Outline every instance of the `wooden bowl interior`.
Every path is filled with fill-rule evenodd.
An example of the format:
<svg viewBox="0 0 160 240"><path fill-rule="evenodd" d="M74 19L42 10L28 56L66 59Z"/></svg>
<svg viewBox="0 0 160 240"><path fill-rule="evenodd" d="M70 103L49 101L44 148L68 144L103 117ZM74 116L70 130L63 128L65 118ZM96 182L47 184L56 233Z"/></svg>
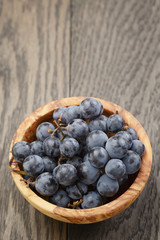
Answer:
<svg viewBox="0 0 160 240"><path fill-rule="evenodd" d="M149 140L147 135L145 131L139 122L128 112L117 105L101 99L97 99L101 101L104 107L104 114L108 116L114 113L118 112L124 119L127 124L132 127L137 131L139 139L143 142L146 148L145 154L142 158L142 164L140 170L135 174L129 176L129 181L124 186L120 187L119 191L114 197L110 198L110 202L102 206L96 208L88 209L70 209L59 207L55 205L48 202L36 194L29 188L27 188L26 184L22 181L23 177L13 171L12 174L14 180L18 188L27 201L31 203L34 207L43 213L51 217L61 221L75 223L91 223L101 221L111 217L119 213L125 209L138 197L140 193L143 189L148 179L151 170L152 160L152 152ZM26 118L19 127L16 132L14 136L11 144L9 156L9 160L13 159L11 150L13 145L17 142L23 140L29 142L36 140L36 136L35 135L37 126L41 123L45 121L53 121L52 117L53 111L57 108L61 106L80 105L80 103L85 97L76 97L74 98L67 98L58 100L50 103L38 109ZM19 168L19 166L15 160L13 160L14 167Z"/></svg>

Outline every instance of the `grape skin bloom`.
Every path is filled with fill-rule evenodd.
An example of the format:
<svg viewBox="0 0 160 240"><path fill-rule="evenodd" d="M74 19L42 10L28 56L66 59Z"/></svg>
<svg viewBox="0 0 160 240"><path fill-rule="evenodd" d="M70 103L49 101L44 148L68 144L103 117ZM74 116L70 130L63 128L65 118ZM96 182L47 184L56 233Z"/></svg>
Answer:
<svg viewBox="0 0 160 240"><path fill-rule="evenodd" d="M80 109L81 117L85 119L93 119L101 115L103 111L103 106L101 102L93 98L87 98L83 100L80 105Z"/></svg>
<svg viewBox="0 0 160 240"><path fill-rule="evenodd" d="M43 196L52 196L58 189L59 185L57 181L51 173L45 172L41 174L36 178L35 185L35 187L38 193L39 193Z"/></svg>
<svg viewBox="0 0 160 240"><path fill-rule="evenodd" d="M26 157L30 155L31 153L31 148L29 143L25 141L22 141L15 143L13 147L12 148L12 153L13 157L17 162L22 163Z"/></svg>
<svg viewBox="0 0 160 240"><path fill-rule="evenodd" d="M117 159L112 159L106 164L105 168L105 172L107 176L113 179L118 179L123 177L123 176L126 172L126 167L125 165L121 160Z"/></svg>
<svg viewBox="0 0 160 240"><path fill-rule="evenodd" d="M68 186L73 184L77 179L77 171L75 167L73 165L69 164L63 164L58 166L53 170L53 174L56 178L59 183L60 184L64 186Z"/></svg>
<svg viewBox="0 0 160 240"><path fill-rule="evenodd" d="M28 173L28 175L33 176L37 176L44 171L44 165L43 160L40 156L36 155L31 155L26 158L25 159L23 163L23 167L24 171Z"/></svg>
<svg viewBox="0 0 160 240"><path fill-rule="evenodd" d="M112 179L105 174L103 175L99 178L99 179L97 183L97 189L99 193L103 196L107 197L111 197L115 195L118 192L119 188L119 184L117 180Z"/></svg>

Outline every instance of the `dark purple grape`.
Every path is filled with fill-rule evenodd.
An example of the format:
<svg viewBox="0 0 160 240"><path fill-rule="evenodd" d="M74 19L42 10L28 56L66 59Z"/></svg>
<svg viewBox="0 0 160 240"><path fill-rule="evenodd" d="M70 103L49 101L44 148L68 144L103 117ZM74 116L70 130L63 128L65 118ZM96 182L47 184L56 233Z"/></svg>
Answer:
<svg viewBox="0 0 160 240"><path fill-rule="evenodd" d="M37 128L36 131L36 136L38 140L43 141L52 134L49 132L50 130L54 131L55 129L54 125L49 122L45 122L41 123Z"/></svg>
<svg viewBox="0 0 160 240"><path fill-rule="evenodd" d="M86 156L83 157L83 162L88 161L88 153L84 155Z"/></svg>
<svg viewBox="0 0 160 240"><path fill-rule="evenodd" d="M40 156L36 155L31 155L26 158L25 159L23 162L23 168L25 172L27 172L28 175L33 176L37 176L44 171L44 165L43 160Z"/></svg>
<svg viewBox="0 0 160 240"><path fill-rule="evenodd" d="M86 141L81 141L83 142L79 142L79 150L77 154L78 155L82 158L88 153L88 150L86 145Z"/></svg>
<svg viewBox="0 0 160 240"><path fill-rule="evenodd" d="M111 197L115 195L118 192L119 188L119 184L117 180L112 179L105 174L103 175L99 178L99 179L97 183L97 189L99 193L103 196L107 197Z"/></svg>
<svg viewBox="0 0 160 240"><path fill-rule="evenodd" d="M18 162L22 163L26 157L30 155L31 153L30 144L25 141L21 141L16 143L15 143L13 147L12 148L12 154L14 159Z"/></svg>
<svg viewBox="0 0 160 240"><path fill-rule="evenodd" d="M36 155L41 156L41 157L45 155L43 147L43 142L39 141L34 141L30 144L31 148L31 153L32 155Z"/></svg>
<svg viewBox="0 0 160 240"><path fill-rule="evenodd" d="M63 114L67 109L67 107L60 107L56 109L53 113L53 119L57 121L58 121L61 116L61 122L65 123L64 119L63 118Z"/></svg>
<svg viewBox="0 0 160 240"><path fill-rule="evenodd" d="M130 132L124 131L120 131L116 133L116 136L120 136L124 138L125 139L127 144L128 144L128 149L130 149L132 145L132 136L128 133Z"/></svg>
<svg viewBox="0 0 160 240"><path fill-rule="evenodd" d="M124 174L121 178L118 179L119 185L120 186L124 185L127 181L128 179L128 174Z"/></svg>
<svg viewBox="0 0 160 240"><path fill-rule="evenodd" d="M86 139L86 145L89 152L92 148L100 146L98 147L105 147L105 145L108 139L108 136L103 132L99 130L95 130L91 132L90 132Z"/></svg>
<svg viewBox="0 0 160 240"><path fill-rule="evenodd" d="M118 179L122 177L123 177L123 176L126 172L126 168L125 164L120 160L118 159L112 159L109 161L108 162L105 167L105 172L107 176L113 179Z"/></svg>
<svg viewBox="0 0 160 240"><path fill-rule="evenodd" d="M49 198L49 202L51 202L51 203L61 207L67 207L67 205L70 201L70 199L67 194L64 190L61 189L57 191L54 195Z"/></svg>
<svg viewBox="0 0 160 240"><path fill-rule="evenodd" d="M100 147L96 147L92 148L88 154L88 160L90 161L91 165L97 168L103 168L107 162L109 158L109 156L107 152L104 148Z"/></svg>
<svg viewBox="0 0 160 240"><path fill-rule="evenodd" d="M78 106L70 106L64 111L63 116L63 122L65 122L67 124L72 121L72 120L81 118L80 109L80 107Z"/></svg>
<svg viewBox="0 0 160 240"><path fill-rule="evenodd" d="M78 140L79 141L81 141L87 137L88 133L88 126L86 122L84 120L80 119L75 119L69 123L67 128L68 136L72 137Z"/></svg>
<svg viewBox="0 0 160 240"><path fill-rule="evenodd" d="M52 196L58 189L59 185L57 181L51 173L45 172L41 174L36 178L35 185L36 191L42 195L43 196Z"/></svg>
<svg viewBox="0 0 160 240"><path fill-rule="evenodd" d="M132 174L136 172L140 169L141 163L141 159L139 155L135 152L134 152L131 150L129 150L124 158L122 158L122 160L126 167L126 173L128 174Z"/></svg>
<svg viewBox="0 0 160 240"><path fill-rule="evenodd" d="M83 162L83 159L82 158L78 156L74 156L71 160L67 160L66 162L67 164L71 164L72 165L76 168Z"/></svg>
<svg viewBox="0 0 160 240"><path fill-rule="evenodd" d="M101 102L93 98L86 98L86 99L82 101L80 105L80 109L81 117L85 119L93 119L99 116L103 113L103 106Z"/></svg>
<svg viewBox="0 0 160 240"><path fill-rule="evenodd" d="M88 185L89 185L95 182L99 177L99 169L96 168L91 165L89 161L86 160L86 161L80 164L77 169L78 173L78 178L79 176L80 181Z"/></svg>
<svg viewBox="0 0 160 240"><path fill-rule="evenodd" d="M136 131L134 131L136 130L130 127L127 127L127 130L126 131L132 136L132 140L138 140L138 136Z"/></svg>
<svg viewBox="0 0 160 240"><path fill-rule="evenodd" d="M73 165L69 164L63 164L58 166L53 170L53 174L56 178L58 182L64 186L68 186L74 184L77 179L77 171L75 167Z"/></svg>
<svg viewBox="0 0 160 240"><path fill-rule="evenodd" d="M114 115L110 115L108 118L108 123L107 121L108 125L108 130L113 133L115 133L122 130L124 126L124 121L123 119L120 115L116 114L112 114Z"/></svg>
<svg viewBox="0 0 160 240"><path fill-rule="evenodd" d="M60 152L61 152L63 156L68 157L72 157L76 155L78 153L79 149L79 144L77 140L73 138L67 137L60 143Z"/></svg>
<svg viewBox="0 0 160 240"><path fill-rule="evenodd" d="M143 156L145 151L145 147L143 143L139 140L133 140L133 142L130 150L134 151L135 152L141 156Z"/></svg>
<svg viewBox="0 0 160 240"><path fill-rule="evenodd" d="M111 158L120 159L122 158L127 154L128 148L127 140L124 139L126 138L116 135L111 137L110 137L107 142L105 146L105 148Z"/></svg>
<svg viewBox="0 0 160 240"><path fill-rule="evenodd" d="M108 118L104 115L102 115L98 117L97 118L90 121L88 126L89 128L89 130L90 132L96 130L100 130L106 133L108 132L108 126L107 122Z"/></svg>
<svg viewBox="0 0 160 240"><path fill-rule="evenodd" d="M82 198L84 194L86 194L88 190L88 189L87 185L81 182L78 182L73 185L66 187L66 191L69 197L73 199L73 200L77 200Z"/></svg>
<svg viewBox="0 0 160 240"><path fill-rule="evenodd" d="M57 165L57 161L53 158L47 156L43 156L45 157L42 157L44 164L44 171L47 172L53 172L53 170Z"/></svg>
<svg viewBox="0 0 160 240"><path fill-rule="evenodd" d="M103 201L101 196L98 192L92 191L89 192L85 195L83 197L83 201L81 205L81 206L83 209L94 208L99 206L103 204Z"/></svg>
<svg viewBox="0 0 160 240"><path fill-rule="evenodd" d="M55 157L59 156L60 152L60 141L57 137L53 136L49 136L51 137L46 138L43 143L44 151L47 156L51 157Z"/></svg>

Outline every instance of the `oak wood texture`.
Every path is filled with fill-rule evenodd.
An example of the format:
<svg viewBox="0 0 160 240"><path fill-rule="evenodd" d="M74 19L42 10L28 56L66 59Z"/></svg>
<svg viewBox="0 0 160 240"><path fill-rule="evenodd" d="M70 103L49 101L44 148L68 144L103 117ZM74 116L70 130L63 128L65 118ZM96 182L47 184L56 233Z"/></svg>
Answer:
<svg viewBox="0 0 160 240"><path fill-rule="evenodd" d="M38 239L38 240L51 239L66 240L67 234L67 224L52 219L40 213L27 203L17 189L6 166L10 142L17 128L24 119L37 108L55 99L69 96L70 86L70 31L70 0L47 0L43 1L35 0L23 0L21 1L15 0L0 1L0 113L1 145L0 176L0 239L13 240L17 240L21 239L25 240Z"/></svg>
<svg viewBox="0 0 160 240"><path fill-rule="evenodd" d="M12 172L12 175L15 182L20 191L27 201L40 211L48 216L64 222L83 224L90 223L99 222L116 215L129 206L139 195L143 189L148 179L151 170L152 160L152 151L148 137L145 131L141 125L130 113L123 109L119 106L107 101L97 98L95 98L103 103L104 113L107 116L111 114L115 114L118 110L118 114L122 116L124 120L127 125L132 127L137 131L138 137L144 144L146 149L142 161L140 170L136 178L132 184L127 191L111 202L97 208L87 209L72 209L62 208L50 203L36 195L27 185L23 180L22 176L15 172ZM11 143L10 151L9 156L9 161L12 162L11 169L15 169L15 163L18 170L18 164L13 159L12 152L12 148L15 143L20 141L24 141L31 142L35 140L36 129L39 124L43 122L52 120L53 111L57 108L63 106L80 105L81 101L86 98L80 97L74 97L70 98L66 98L54 101L36 110L25 119L17 130L15 134Z"/></svg>
<svg viewBox="0 0 160 240"><path fill-rule="evenodd" d="M1 155L0 164L0 239L47 240L55 239L84 240L107 240L160 240L160 234L160 164L159 160L160 152L159 144L160 140L159 130L160 126L160 97L160 53L160 4L159 0L123 0L119 1L115 0L59 0L32 0L0 0L0 126L1 140L0 151ZM150 178L146 186L134 203L121 213L103 222L86 225L64 224L43 215L24 200L16 186L7 167L9 148L13 135L24 118L39 107L53 100L69 96L90 96L102 98L118 104L133 114L143 126L147 133L151 142L153 153L153 165Z"/></svg>

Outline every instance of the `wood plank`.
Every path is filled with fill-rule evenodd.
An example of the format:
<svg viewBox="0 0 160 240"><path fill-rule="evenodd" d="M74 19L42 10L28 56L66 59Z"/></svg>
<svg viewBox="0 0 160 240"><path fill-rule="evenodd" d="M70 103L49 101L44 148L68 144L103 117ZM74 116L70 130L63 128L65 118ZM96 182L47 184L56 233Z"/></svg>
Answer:
<svg viewBox="0 0 160 240"><path fill-rule="evenodd" d="M65 240L67 237L67 225L47 217L36 210L26 201L25 201L13 182L8 166L8 156L10 143L14 133L24 118L38 107L56 99L69 96L70 58L70 0L62 0L30 1L6 0L0 2L0 98L0 121L1 143L0 150L1 154L0 169L0 190L1 194L0 201L0 210L1 214L0 227L0 239L12 240L29 239L48 239L60 239Z"/></svg>
<svg viewBox="0 0 160 240"><path fill-rule="evenodd" d="M71 39L71 96L91 96L103 98L118 104L130 112L139 120L146 130L151 141L154 161L151 175L147 185L140 196L130 207L120 214L108 220L96 224L86 225L75 225L69 224L68 235L68 239L74 239L78 240L87 239L133 240L158 240L160 236L159 214L160 172L160 165L159 160L160 150L158 146L160 140L159 133L159 120L160 112L159 108L160 76L160 57L159 53L160 47L160 14L160 1L147 1L143 0L139 1L134 0L130 1L103 0L99 1L72 0Z"/></svg>

